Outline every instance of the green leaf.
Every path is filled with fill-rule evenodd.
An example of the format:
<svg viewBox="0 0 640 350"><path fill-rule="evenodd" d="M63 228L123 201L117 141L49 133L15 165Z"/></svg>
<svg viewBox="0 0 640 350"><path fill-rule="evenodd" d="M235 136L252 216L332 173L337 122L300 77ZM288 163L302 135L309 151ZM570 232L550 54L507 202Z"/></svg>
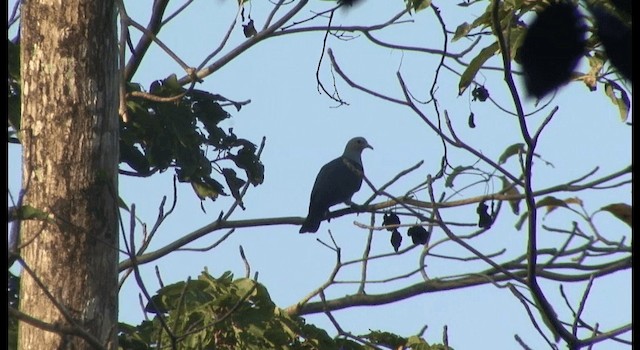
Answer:
<svg viewBox="0 0 640 350"><path fill-rule="evenodd" d="M623 222L631 227L632 227L632 206L625 203L613 203L615 204L610 204L601 208L600 210L609 212L610 213Z"/></svg>
<svg viewBox="0 0 640 350"><path fill-rule="evenodd" d="M118 207L119 207L129 212L130 210L126 203L122 198L123 197L118 196Z"/></svg>
<svg viewBox="0 0 640 350"><path fill-rule="evenodd" d="M383 331L372 331L369 333L360 337L369 339L373 344L380 345L394 349L406 346L407 339L392 333Z"/></svg>
<svg viewBox="0 0 640 350"><path fill-rule="evenodd" d="M477 27L484 28L488 28L492 26L491 21L491 9L488 5L484 13L476 18L471 24L471 30L476 28Z"/></svg>
<svg viewBox="0 0 640 350"><path fill-rule="evenodd" d="M454 42L465 36L470 32L471 28L471 26L466 22L465 22L461 24L456 28L453 38L452 37L451 42Z"/></svg>
<svg viewBox="0 0 640 350"><path fill-rule="evenodd" d="M560 207L564 207L567 208L569 207L567 202L563 200L557 198L553 196L547 196L540 200L541 201L536 202L536 208L546 207L547 209L547 214Z"/></svg>
<svg viewBox="0 0 640 350"><path fill-rule="evenodd" d="M265 286L248 278L233 279L233 274L227 271L217 278L210 275L206 269L194 280L188 280L163 287L152 297L160 310L164 312L163 319L174 334L180 336L170 340L157 316L136 326L120 323L118 329L119 349L149 350L158 348L175 340L177 349L276 349L291 350L295 349L352 350L360 350L366 348L357 342L341 337L331 338L324 329L305 323L304 319L298 316L291 316L274 305ZM407 344L407 339L389 332L373 331L364 338L370 338L372 343L386 346ZM429 347L421 337L413 336L409 340L412 349L427 350L444 349L437 345Z"/></svg>
<svg viewBox="0 0 640 350"><path fill-rule="evenodd" d="M516 58L520 48L526 36L526 26L518 25L511 28L510 29L509 43L510 45L510 58L519 62Z"/></svg>
<svg viewBox="0 0 640 350"><path fill-rule="evenodd" d="M12 42L11 40L7 39L8 46L7 47L8 69L8 73L9 77L17 81L21 81L20 64L20 45Z"/></svg>
<svg viewBox="0 0 640 350"><path fill-rule="evenodd" d="M499 45L498 42L494 42L494 43L484 48L480 52L477 56L473 58L461 76L458 88L458 94L461 95L468 87L473 81L476 75L480 69L486 61L497 53L499 49Z"/></svg>
<svg viewBox="0 0 640 350"><path fill-rule="evenodd" d="M406 0L407 4L407 8L413 9L416 13L427 8L431 5L431 0Z"/></svg>
<svg viewBox="0 0 640 350"><path fill-rule="evenodd" d="M213 179L209 178L210 179L198 180L193 180L190 182L196 195L202 200L209 198L215 201L219 195L228 195L224 191L222 185Z"/></svg>
<svg viewBox="0 0 640 350"><path fill-rule="evenodd" d="M525 147L524 143L515 143L506 148L505 150L500 156L498 160L498 164L504 164L510 157L518 154L525 153Z"/></svg>
<svg viewBox="0 0 640 350"><path fill-rule="evenodd" d="M518 220L515 225L514 225L517 230L520 231L522 227L528 216L528 211L524 213L523 213Z"/></svg>
<svg viewBox="0 0 640 350"><path fill-rule="evenodd" d="M474 168L471 166L458 166L453 169L452 173L448 176L447 177L445 183L445 187L449 188L453 188L453 182L456 176L461 175L464 171L469 170Z"/></svg>
<svg viewBox="0 0 640 350"><path fill-rule="evenodd" d="M163 85L167 88L174 91L179 93L183 91L183 87L179 84L178 79L176 74L172 74L166 78Z"/></svg>
<svg viewBox="0 0 640 350"><path fill-rule="evenodd" d="M9 82L9 91L7 103L7 109L9 125L15 131L20 131L21 127L21 91L20 86L16 83Z"/></svg>
<svg viewBox="0 0 640 350"><path fill-rule="evenodd" d="M536 202L536 208L546 208L545 216L549 214L553 211L559 208L569 208L569 204L575 204L582 205L582 200L577 197L573 197L565 199L566 200L559 199L553 196L547 196ZM521 216L515 226L517 230L520 230L528 216L528 211Z"/></svg>
<svg viewBox="0 0 640 350"><path fill-rule="evenodd" d="M33 207L29 205L24 205L19 208L18 213L18 218L21 220L31 220L35 219L42 220L46 220L49 218L49 214L48 214L41 210Z"/></svg>
<svg viewBox="0 0 640 350"><path fill-rule="evenodd" d="M503 175L501 178L503 187L502 188L502 192L507 195L512 196L519 196L520 194L516 186L507 180ZM513 199L508 201L513 212L515 215L519 215L520 210L519 206L521 199Z"/></svg>
<svg viewBox="0 0 640 350"><path fill-rule="evenodd" d="M406 347L411 349L412 350L434 350L434 348L429 345L422 337L417 336L413 335L415 336L410 336L407 340Z"/></svg>
<svg viewBox="0 0 640 350"><path fill-rule="evenodd" d="M253 280L249 278L241 278L234 281L233 284L238 287L238 290L240 295L244 295L256 287L256 282Z"/></svg>
<svg viewBox="0 0 640 350"><path fill-rule="evenodd" d="M618 84L612 81L608 81L605 85L605 91L606 95L610 98L613 104L618 107L619 112L621 121L624 122L628 119L628 115L630 107L630 101L625 90L621 88ZM620 96L619 98L616 94L617 91Z"/></svg>

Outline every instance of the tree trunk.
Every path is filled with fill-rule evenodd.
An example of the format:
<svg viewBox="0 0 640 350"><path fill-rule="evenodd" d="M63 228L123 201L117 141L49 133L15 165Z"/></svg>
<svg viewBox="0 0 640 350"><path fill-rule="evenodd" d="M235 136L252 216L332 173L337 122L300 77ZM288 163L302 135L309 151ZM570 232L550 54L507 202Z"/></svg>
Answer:
<svg viewBox="0 0 640 350"><path fill-rule="evenodd" d="M117 280L118 240L117 178L119 149L117 47L116 12L114 2L105 0L23 0L21 11L21 34L22 117L21 136L23 151L23 188L26 192L23 203L49 214L48 220L26 220L21 224L20 254L27 267L21 272L20 311L28 316L47 323L43 325L21 316L18 349L94 349L97 343L110 350L117 347Z"/></svg>

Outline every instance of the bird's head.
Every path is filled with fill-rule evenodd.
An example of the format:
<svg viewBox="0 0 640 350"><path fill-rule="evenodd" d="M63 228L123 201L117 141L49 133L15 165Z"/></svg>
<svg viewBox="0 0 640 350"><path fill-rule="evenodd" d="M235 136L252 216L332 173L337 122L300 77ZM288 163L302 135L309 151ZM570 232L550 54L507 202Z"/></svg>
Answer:
<svg viewBox="0 0 640 350"><path fill-rule="evenodd" d="M367 141L364 137L354 137L348 142L345 148L345 153L360 153L366 148L372 149L373 151L373 148Z"/></svg>

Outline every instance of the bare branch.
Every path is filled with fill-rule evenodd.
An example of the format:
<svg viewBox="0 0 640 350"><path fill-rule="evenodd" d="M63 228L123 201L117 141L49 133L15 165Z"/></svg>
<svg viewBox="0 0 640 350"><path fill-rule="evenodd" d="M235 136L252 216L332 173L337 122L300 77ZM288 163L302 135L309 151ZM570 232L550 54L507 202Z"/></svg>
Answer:
<svg viewBox="0 0 640 350"><path fill-rule="evenodd" d="M188 75L179 79L179 84L184 85L190 83L195 79L201 79L213 73L251 47L270 36L285 23L301 10L307 4L309 0L300 0L295 6L272 25L256 34L239 45L210 65L197 71L193 77Z"/></svg>
<svg viewBox="0 0 640 350"><path fill-rule="evenodd" d="M163 24L162 22L162 18L169 2L169 0L159 0L154 2L152 12L147 27L142 30L143 34L138 43L133 51L124 71L124 76L123 81L129 81L134 75L146 54L147 51L153 41L153 37L158 34ZM122 28L129 25L130 19L128 16L120 19L126 24ZM122 0L119 0L119 8L125 9ZM124 41L119 44L124 47ZM126 12L120 12L121 16Z"/></svg>

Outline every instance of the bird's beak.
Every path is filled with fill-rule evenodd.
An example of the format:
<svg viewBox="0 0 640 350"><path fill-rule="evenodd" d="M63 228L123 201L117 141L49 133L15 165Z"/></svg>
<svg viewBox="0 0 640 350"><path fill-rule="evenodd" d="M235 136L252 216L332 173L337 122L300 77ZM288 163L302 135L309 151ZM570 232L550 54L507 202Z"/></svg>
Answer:
<svg viewBox="0 0 640 350"><path fill-rule="evenodd" d="M367 148L374 150L374 148L369 144L368 144L364 147Z"/></svg>

